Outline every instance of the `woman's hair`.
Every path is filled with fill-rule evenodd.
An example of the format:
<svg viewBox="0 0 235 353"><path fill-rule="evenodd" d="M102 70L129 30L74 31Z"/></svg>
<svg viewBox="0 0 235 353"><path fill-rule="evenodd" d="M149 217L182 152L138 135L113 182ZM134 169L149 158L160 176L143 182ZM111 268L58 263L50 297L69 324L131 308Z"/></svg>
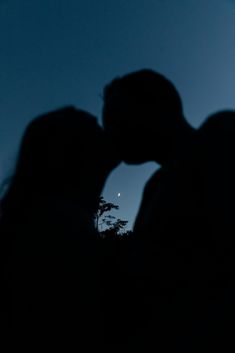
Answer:
<svg viewBox="0 0 235 353"><path fill-rule="evenodd" d="M102 130L97 123L96 118L84 111L76 109L72 107L67 107L41 116L36 118L28 125L23 136L13 177L12 177L7 190L1 202L2 215L8 212L20 212L25 206L29 207L40 200L46 199L46 196L60 193L63 194L63 188L73 188L80 185L80 180L87 157L89 157L95 148L95 143L99 143L99 139L102 140Z"/></svg>

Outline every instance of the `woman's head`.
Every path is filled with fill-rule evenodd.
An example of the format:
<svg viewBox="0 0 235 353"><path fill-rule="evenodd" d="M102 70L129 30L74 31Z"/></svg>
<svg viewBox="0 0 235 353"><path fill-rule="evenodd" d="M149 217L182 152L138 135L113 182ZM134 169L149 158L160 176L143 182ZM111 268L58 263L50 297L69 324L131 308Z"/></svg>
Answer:
<svg viewBox="0 0 235 353"><path fill-rule="evenodd" d="M91 206L94 199L99 196L110 167L111 161L105 154L106 143L104 132L98 124L95 117L84 111L76 109L72 107L67 107L41 116L33 120L27 127L23 136L20 148L14 176L4 199L6 202L10 198L18 198L22 204L24 201L31 202L40 198L44 198L67 194L72 195L75 199L80 197L87 200L87 207Z"/></svg>

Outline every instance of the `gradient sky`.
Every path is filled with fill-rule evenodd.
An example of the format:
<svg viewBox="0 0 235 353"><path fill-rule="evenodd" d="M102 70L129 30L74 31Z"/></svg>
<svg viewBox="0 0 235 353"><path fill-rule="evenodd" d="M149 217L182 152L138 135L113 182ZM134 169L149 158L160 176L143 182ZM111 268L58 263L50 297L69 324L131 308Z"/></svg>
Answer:
<svg viewBox="0 0 235 353"><path fill-rule="evenodd" d="M164 74L173 81L182 96L186 118L196 128L209 114L218 110L235 107L235 1L231 0L62 0L0 0L0 178L7 176L14 165L16 153L24 128L31 119L40 114L68 104L90 111L100 119L102 104L102 93L104 85L118 75L142 68L151 68ZM120 211L114 211L114 215L130 221L129 226L131 227L140 202L144 184L156 168L157 164L147 163L141 166L121 166L112 172L103 192L104 198L120 205Z"/></svg>

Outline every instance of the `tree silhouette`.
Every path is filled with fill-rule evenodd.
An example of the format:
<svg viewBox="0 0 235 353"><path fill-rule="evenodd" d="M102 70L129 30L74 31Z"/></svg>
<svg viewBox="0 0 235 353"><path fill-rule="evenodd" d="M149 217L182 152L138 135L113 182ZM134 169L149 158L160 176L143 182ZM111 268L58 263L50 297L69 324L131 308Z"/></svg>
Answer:
<svg viewBox="0 0 235 353"><path fill-rule="evenodd" d="M97 210L94 216L95 220L95 226L98 231L99 231L104 224L108 226L111 226L112 224L112 219L116 218L114 217L109 215L105 215L101 220L101 218L105 213L109 212L113 209L119 209L119 206L112 203L106 202L102 196L99 197L99 202Z"/></svg>
<svg viewBox="0 0 235 353"><path fill-rule="evenodd" d="M122 220L110 214L106 214L115 209L118 210L119 206L104 200L103 196L100 196L99 200L99 204L96 212L94 216L95 224L95 226L99 233L102 237L119 237L123 235L128 235L132 232L130 231L126 231L125 228L128 222L129 221L123 220Z"/></svg>

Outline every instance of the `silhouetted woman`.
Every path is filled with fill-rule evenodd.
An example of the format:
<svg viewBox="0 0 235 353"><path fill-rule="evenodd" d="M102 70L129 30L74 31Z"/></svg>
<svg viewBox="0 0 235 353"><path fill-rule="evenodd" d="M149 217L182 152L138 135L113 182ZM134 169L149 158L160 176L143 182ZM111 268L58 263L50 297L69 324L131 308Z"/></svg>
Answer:
<svg viewBox="0 0 235 353"><path fill-rule="evenodd" d="M0 225L4 265L5 296L4 303L4 322L8 321L11 341L35 351L35 347L56 346L67 346L76 344L77 348L83 346L83 352L87 351L100 340L102 328L102 319L99 310L99 260L97 240L97 233L94 227L93 218L106 177L116 164L115 158L109 156L108 144L102 130L97 123L95 118L86 112L69 107L36 118L27 127L23 137L15 170L7 191L1 202L1 221Z"/></svg>

